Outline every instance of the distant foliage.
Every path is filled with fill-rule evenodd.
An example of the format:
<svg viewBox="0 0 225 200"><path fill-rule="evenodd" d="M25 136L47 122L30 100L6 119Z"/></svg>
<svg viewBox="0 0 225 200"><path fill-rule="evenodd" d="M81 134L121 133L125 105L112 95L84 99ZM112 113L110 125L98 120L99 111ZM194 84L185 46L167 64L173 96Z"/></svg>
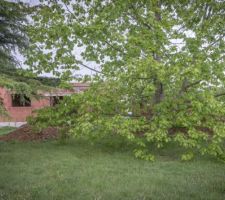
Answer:
<svg viewBox="0 0 225 200"><path fill-rule="evenodd" d="M104 1L99 0L93 1L86 0L70 1L63 0L59 1L42 1L43 3L35 8L33 15L34 24L28 28L32 43L28 57L28 62L34 71L47 72L51 71L63 79L70 80L71 76L70 70L85 67L95 71L96 75L92 77L93 83L90 90L80 95L75 95L67 99L59 106L41 111L34 123L64 127L73 135L92 138L100 138L108 134L118 134L135 143L139 146L134 152L137 157L148 160L154 160L154 156L148 150L151 145L161 148L168 143L174 142L186 149L186 153L181 156L182 160L188 160L193 158L196 151L202 154L209 154L224 160L225 116L225 105L224 101L225 89L224 67L225 63L225 28L224 24L225 8L224 1L148 1L143 0L137 1L130 0ZM81 62L80 55L75 55L73 50L77 47L82 47L81 58L86 61L93 61L99 64L98 70ZM64 73L57 73L58 68L64 69Z"/></svg>

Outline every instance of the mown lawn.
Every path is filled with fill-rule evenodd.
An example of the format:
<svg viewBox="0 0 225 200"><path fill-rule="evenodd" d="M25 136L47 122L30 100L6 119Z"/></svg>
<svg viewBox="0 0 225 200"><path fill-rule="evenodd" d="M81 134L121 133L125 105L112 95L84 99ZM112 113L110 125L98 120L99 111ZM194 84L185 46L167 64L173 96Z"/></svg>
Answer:
<svg viewBox="0 0 225 200"><path fill-rule="evenodd" d="M8 133L16 129L14 127L10 127L6 126L7 127L0 127L0 136Z"/></svg>
<svg viewBox="0 0 225 200"><path fill-rule="evenodd" d="M196 159L190 162L182 162L175 159L176 149L171 150L171 155L167 156L163 151L159 153L158 160L153 163L141 160L135 159L131 153L127 151L125 146L121 145L114 146L105 144L91 145L84 141L71 141L65 145L60 144L55 141L50 142L34 143L8 143L0 142L0 200L87 200L91 199L100 200L153 200L157 199L186 200L194 199L199 200L207 200L205 199L220 200L225 199L225 164L216 161L209 158Z"/></svg>

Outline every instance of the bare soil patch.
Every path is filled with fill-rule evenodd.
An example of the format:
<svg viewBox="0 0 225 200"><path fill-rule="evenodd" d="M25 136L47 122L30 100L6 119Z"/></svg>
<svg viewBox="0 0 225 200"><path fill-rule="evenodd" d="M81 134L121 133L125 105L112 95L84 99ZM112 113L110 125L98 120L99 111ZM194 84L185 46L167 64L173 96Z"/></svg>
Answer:
<svg viewBox="0 0 225 200"><path fill-rule="evenodd" d="M40 132L34 132L34 130L32 130L31 126L27 125L24 125L19 128L13 131L8 134L1 136L0 137L0 141L15 141L13 140L20 141L40 141L44 140L53 139L57 138L59 136L58 131L56 128L50 127L45 129Z"/></svg>

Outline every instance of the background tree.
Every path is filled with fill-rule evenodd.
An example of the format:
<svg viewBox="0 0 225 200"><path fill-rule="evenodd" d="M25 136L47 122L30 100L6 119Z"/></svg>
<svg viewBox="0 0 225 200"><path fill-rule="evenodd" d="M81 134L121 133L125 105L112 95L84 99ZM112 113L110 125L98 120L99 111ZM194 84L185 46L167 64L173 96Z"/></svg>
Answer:
<svg viewBox="0 0 225 200"><path fill-rule="evenodd" d="M13 91L13 92L23 94L21 97L24 95L31 97L37 96L37 89L45 88L33 74L29 72L24 70L20 64L17 59L18 55L23 55L24 51L27 49L29 40L26 31L28 15L29 14L28 5L21 2L11 2L2 0L4 1L0 1L0 86L5 87ZM5 114L5 109L1 102L0 109L0 114Z"/></svg>
<svg viewBox="0 0 225 200"><path fill-rule="evenodd" d="M79 102L79 106L68 124L70 131L76 135L101 136L112 133L121 135L137 143L141 147L135 151L136 156L151 160L155 157L147 152L149 146L154 145L160 148L169 142L177 143L187 150L182 156L183 160L192 159L194 148L203 154L208 153L221 158L224 157L224 148L223 144L225 135L224 123L225 109L223 96L225 87L224 71L225 29L224 23L225 9L225 1L193 1L189 0L181 1L170 0L166 1L154 0L150 1L120 0L115 1L109 0L102 1L98 0L92 1L86 0L74 1L60 0L56 1L45 1L36 8L36 12L33 16L34 24L29 28L32 44L28 58L28 62L36 72L51 71L64 78L69 77L71 69L76 69L80 67L93 68L82 63L80 56L86 61L95 61L99 66L99 70L92 69L97 73L93 80L93 87L81 98L74 95L70 105L60 107L62 115L58 117L58 122L62 122L63 113L70 113L75 102ZM76 55L73 50L78 47L83 47L82 55ZM56 73L59 68L64 69L64 73Z"/></svg>
<svg viewBox="0 0 225 200"><path fill-rule="evenodd" d="M17 64L17 60L13 54L16 50L21 50L21 49L26 47L28 43L28 41L25 32L25 27L24 25L26 21L25 6L24 4L5 1L1 1L0 4L0 34L1 32L0 39L0 60L1 70Z"/></svg>

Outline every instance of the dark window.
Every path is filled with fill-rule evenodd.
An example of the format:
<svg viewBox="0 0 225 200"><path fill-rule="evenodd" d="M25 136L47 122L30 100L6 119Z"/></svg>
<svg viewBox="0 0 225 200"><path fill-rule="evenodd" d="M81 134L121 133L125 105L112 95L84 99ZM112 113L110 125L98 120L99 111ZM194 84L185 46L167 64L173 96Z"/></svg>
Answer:
<svg viewBox="0 0 225 200"><path fill-rule="evenodd" d="M19 94L16 94L12 95L12 106L15 107L29 107L31 106L31 102L30 98L25 95Z"/></svg>
<svg viewBox="0 0 225 200"><path fill-rule="evenodd" d="M63 98L63 96L51 96L50 99L50 105L53 106L54 106L60 103L60 102Z"/></svg>

